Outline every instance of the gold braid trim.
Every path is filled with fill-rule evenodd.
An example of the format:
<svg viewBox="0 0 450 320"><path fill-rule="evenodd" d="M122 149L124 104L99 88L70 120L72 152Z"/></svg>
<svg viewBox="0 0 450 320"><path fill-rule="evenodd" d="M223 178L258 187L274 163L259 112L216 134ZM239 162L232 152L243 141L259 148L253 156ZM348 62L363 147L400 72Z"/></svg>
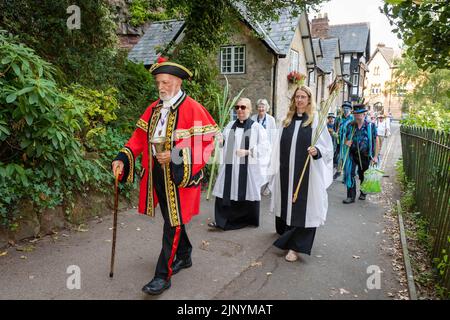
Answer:
<svg viewBox="0 0 450 320"><path fill-rule="evenodd" d="M203 170L201 170L201 173L199 178L197 179L199 180L192 180L189 184L188 186L197 185L198 185L198 183L202 180L204 176L203 174Z"/></svg>
<svg viewBox="0 0 450 320"><path fill-rule="evenodd" d="M153 64L149 70L150 73L153 73L152 72L160 67L165 66L174 66L179 68L185 71L191 78L193 77L193 73L190 70L183 66L179 64L173 62L165 61L165 62Z"/></svg>
<svg viewBox="0 0 450 320"><path fill-rule="evenodd" d="M128 147L125 147L123 148L119 151L123 153L127 156L129 163L129 168L130 166L129 173L127 179L127 183L133 183L134 181L134 166L135 162L134 160L134 156L132 152Z"/></svg>
<svg viewBox="0 0 450 320"><path fill-rule="evenodd" d="M176 187L171 177L172 177L170 166L170 163L166 163L164 168L165 186L166 195L170 221L172 227L179 226L181 220L179 215L181 214L179 208L178 209L177 192ZM175 125L175 121L178 114L178 110L170 113L169 115L166 132L166 137L172 137ZM165 146L166 150L172 150L172 139L167 139Z"/></svg>
<svg viewBox="0 0 450 320"><path fill-rule="evenodd" d="M149 159L148 168L147 197L147 202L146 215L153 217L155 214L153 205L154 201L153 196L153 186L152 167L152 163L153 157L152 152L152 146L150 142L154 134L155 129L160 116L160 110L162 105L158 105L153 111L151 116L149 128L147 137L148 143L148 154Z"/></svg>
<svg viewBox="0 0 450 320"><path fill-rule="evenodd" d="M190 179L191 175L191 157L190 148L188 147L182 149L183 159L183 168L184 166L183 175L183 179L179 186L181 188L182 188L186 187Z"/></svg>
<svg viewBox="0 0 450 320"><path fill-rule="evenodd" d="M217 125L205 125L207 126L202 126L192 127L189 129L179 129L175 131L175 139L177 140L182 139L189 138L192 136L201 135L211 133L215 133L220 131Z"/></svg>
<svg viewBox="0 0 450 320"><path fill-rule="evenodd" d="M148 128L148 123L142 119L139 119L136 125L137 125L138 128L140 128L146 132L147 132Z"/></svg>

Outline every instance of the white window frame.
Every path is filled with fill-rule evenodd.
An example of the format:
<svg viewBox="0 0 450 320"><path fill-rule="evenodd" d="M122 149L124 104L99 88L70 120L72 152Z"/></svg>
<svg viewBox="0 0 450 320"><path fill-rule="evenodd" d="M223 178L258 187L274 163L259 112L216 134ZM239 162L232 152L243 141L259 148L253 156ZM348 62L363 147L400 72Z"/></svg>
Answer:
<svg viewBox="0 0 450 320"><path fill-rule="evenodd" d="M221 74L245 74L246 72L246 49L245 45L233 45L231 46L222 46L220 49L220 68ZM238 70L236 69L240 66L236 66L236 55L239 54L238 49L243 49L242 54L243 54L242 65L242 70ZM224 66L224 61L229 61L228 60L224 60L224 54L228 54L224 51L226 50L230 50L229 55L230 53L230 63L231 71L224 71L224 69L229 66Z"/></svg>
<svg viewBox="0 0 450 320"><path fill-rule="evenodd" d="M346 64L350 64L351 60L351 55L349 54L345 54L344 56L343 63Z"/></svg>
<svg viewBox="0 0 450 320"><path fill-rule="evenodd" d="M358 86L359 84L358 79L359 81L358 74L353 74L352 78L352 82L353 86Z"/></svg>
<svg viewBox="0 0 450 320"><path fill-rule="evenodd" d="M298 51L291 49L290 50L290 57L289 72L295 71L299 72L299 58L300 56Z"/></svg>
<svg viewBox="0 0 450 320"><path fill-rule="evenodd" d="M316 82L316 74L315 70L314 70L310 72L309 75L310 76L309 83L311 84L315 84Z"/></svg>

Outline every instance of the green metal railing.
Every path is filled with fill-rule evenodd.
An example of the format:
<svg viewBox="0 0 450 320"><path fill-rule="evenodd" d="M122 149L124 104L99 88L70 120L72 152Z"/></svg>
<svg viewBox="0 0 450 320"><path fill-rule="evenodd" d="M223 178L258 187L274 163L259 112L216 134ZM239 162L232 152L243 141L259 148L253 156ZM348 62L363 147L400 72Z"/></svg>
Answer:
<svg viewBox="0 0 450 320"><path fill-rule="evenodd" d="M449 255L450 251L449 239L450 235L450 134L432 129L409 126L401 126L401 135L404 171L408 181L414 182L415 188L415 197L417 208L429 223L429 232L433 240L432 245L432 254L433 258L443 258L442 250L446 250L446 254ZM447 267L443 276L444 284L446 288L450 291L450 268Z"/></svg>

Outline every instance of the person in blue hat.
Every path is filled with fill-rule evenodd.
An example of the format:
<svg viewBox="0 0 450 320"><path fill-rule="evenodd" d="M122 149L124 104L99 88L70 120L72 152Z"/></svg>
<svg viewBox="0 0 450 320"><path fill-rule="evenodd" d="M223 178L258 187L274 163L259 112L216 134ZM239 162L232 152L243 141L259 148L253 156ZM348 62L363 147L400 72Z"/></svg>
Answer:
<svg viewBox="0 0 450 320"><path fill-rule="evenodd" d="M336 131L336 125L335 121L336 115L335 117L334 113L329 113L327 119L327 128L329 132L332 139L334 152L333 155L333 167L337 169L338 160L337 145L338 138L338 134Z"/></svg>
<svg viewBox="0 0 450 320"><path fill-rule="evenodd" d="M377 164L378 160L379 145L377 135L377 129L375 125L366 119L367 110L364 104L356 104L354 106L353 113L355 120L348 124L345 141L346 146L350 148L348 157L345 161L344 179L347 189L347 198L342 202L345 204L349 204L355 202L356 194L356 179L355 181L356 169L361 183L364 181L364 173L369 167L370 163ZM366 195L361 191L359 198L359 200L366 200ZM348 163L349 168L346 167Z"/></svg>
<svg viewBox="0 0 450 320"><path fill-rule="evenodd" d="M345 139L347 132L347 124L354 120L352 113L352 105L350 101L345 101L342 105L342 114L336 119L335 123L336 131L338 134L336 149L338 165L337 170L333 178L335 179L338 178L343 170L345 171L345 167L343 169L344 159L348 153L348 148L345 144Z"/></svg>

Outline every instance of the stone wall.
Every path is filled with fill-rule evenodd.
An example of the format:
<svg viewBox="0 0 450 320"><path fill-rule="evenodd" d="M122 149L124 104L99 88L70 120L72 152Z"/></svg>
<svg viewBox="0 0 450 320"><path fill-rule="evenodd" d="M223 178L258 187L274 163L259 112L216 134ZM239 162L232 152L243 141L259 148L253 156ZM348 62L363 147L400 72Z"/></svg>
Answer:
<svg viewBox="0 0 450 320"><path fill-rule="evenodd" d="M285 117L289 108L290 100L297 86L288 82L287 77L289 73L290 58L289 54L284 58L279 59L277 69L277 77L276 100L276 117L277 121L282 121ZM295 33L290 47L299 53L299 72L307 76L308 76L306 65L305 49L304 48L300 31L298 27ZM311 88L315 94L315 87L311 87ZM305 80L305 84L307 84L307 80Z"/></svg>
<svg viewBox="0 0 450 320"><path fill-rule="evenodd" d="M264 98L268 100L271 105L273 104L273 97L272 93L273 81L273 66L274 56L264 44L261 40L255 37L248 27L241 23L240 28L240 32L236 32L230 39L230 42L223 45L245 45L246 64L244 74L231 74L221 75L223 85L225 82L225 75L230 83L230 94L234 97L242 88L246 88L241 96L247 97L252 101L253 109L253 113L256 113L256 103L258 99ZM218 67L220 70L220 51L217 57Z"/></svg>
<svg viewBox="0 0 450 320"><path fill-rule="evenodd" d="M6 246L9 241L17 242L24 239L30 238L41 237L74 225L78 225L85 222L94 217L112 214L113 210L113 194L104 194L97 192L93 192L87 195L76 195L72 205L61 205L52 209L48 209L38 212L31 202L23 202L19 207L20 216L18 220L18 227L15 231L10 231L0 227L0 248ZM129 202L122 198L119 205L119 211L131 207L131 203L137 203L137 198Z"/></svg>

